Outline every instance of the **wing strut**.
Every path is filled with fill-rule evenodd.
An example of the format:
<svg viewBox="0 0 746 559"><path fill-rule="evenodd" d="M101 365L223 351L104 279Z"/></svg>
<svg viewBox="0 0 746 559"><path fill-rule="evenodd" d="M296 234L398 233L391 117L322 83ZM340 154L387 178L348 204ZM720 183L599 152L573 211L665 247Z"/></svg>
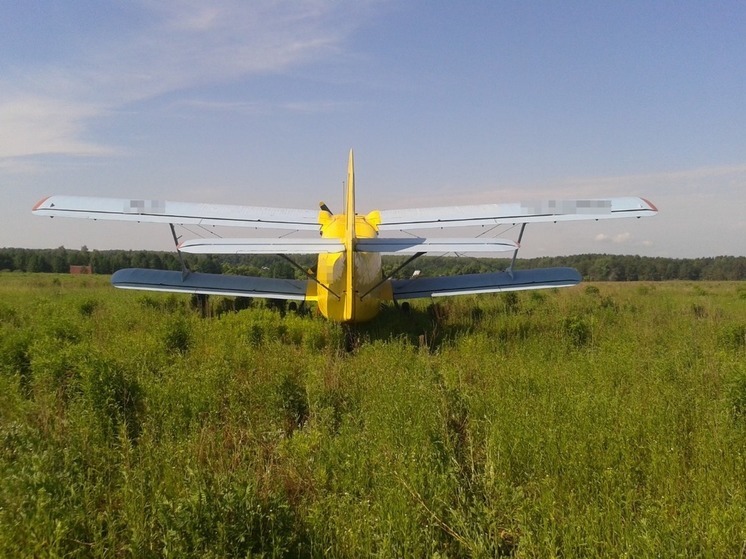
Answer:
<svg viewBox="0 0 746 559"><path fill-rule="evenodd" d="M328 292L338 300L340 300L340 296L334 292L331 288L326 285L322 283L312 274L307 270L301 266L296 262L284 254L277 254L297 269L304 273L308 278L324 289Z"/></svg>
<svg viewBox="0 0 746 559"><path fill-rule="evenodd" d="M509 266L506 271L512 280L513 278L513 268L515 263L522 238L527 223L522 223L519 235L517 240L518 248L516 248L513 254L511 262Z"/></svg>
<svg viewBox="0 0 746 559"><path fill-rule="evenodd" d="M183 257L182 253L179 249L179 236L177 236L174 225L171 223L169 223L172 235L176 246L176 250L182 267L182 279L186 279L186 278L191 272L186 263Z"/></svg>
<svg viewBox="0 0 746 559"><path fill-rule="evenodd" d="M360 298L361 300L383 284L390 279L399 271L416 259L427 253L425 252L418 252L409 258L389 274L363 294Z"/></svg>

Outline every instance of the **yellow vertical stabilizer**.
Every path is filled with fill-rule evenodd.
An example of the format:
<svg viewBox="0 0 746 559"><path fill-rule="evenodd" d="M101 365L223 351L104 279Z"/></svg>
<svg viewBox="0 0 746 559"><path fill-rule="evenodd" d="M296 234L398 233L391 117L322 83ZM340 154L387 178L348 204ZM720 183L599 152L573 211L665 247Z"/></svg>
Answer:
<svg viewBox="0 0 746 559"><path fill-rule="evenodd" d="M346 259L345 295L344 312L344 320L349 321L354 318L355 304L356 297L354 280L355 248L355 241L356 237L355 232L356 221L355 210L355 192L354 159L352 148L349 153L346 191L345 216L346 227L344 240Z"/></svg>

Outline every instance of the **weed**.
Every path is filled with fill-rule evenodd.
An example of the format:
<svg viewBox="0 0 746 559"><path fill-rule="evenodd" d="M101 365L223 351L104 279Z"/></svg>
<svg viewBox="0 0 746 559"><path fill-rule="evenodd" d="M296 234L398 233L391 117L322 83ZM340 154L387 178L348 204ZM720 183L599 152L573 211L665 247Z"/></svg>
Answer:
<svg viewBox="0 0 746 559"><path fill-rule="evenodd" d="M166 348L170 351L182 354L186 353L190 348L192 341L192 335L189 325L185 319L178 318L168 325L164 337L164 343Z"/></svg>
<svg viewBox="0 0 746 559"><path fill-rule="evenodd" d="M470 314L471 314L470 318L473 325L477 325L481 323L484 317L484 310L480 307L473 307Z"/></svg>
<svg viewBox="0 0 746 559"><path fill-rule="evenodd" d="M721 347L731 350L741 350L746 348L746 323L740 324L730 324L724 327L720 332L719 339Z"/></svg>
<svg viewBox="0 0 746 559"><path fill-rule="evenodd" d="M81 315L85 317L89 317L93 315L94 311L99 307L99 302L95 300L91 299L86 299L79 303L78 308Z"/></svg>
<svg viewBox="0 0 746 559"><path fill-rule="evenodd" d="M31 338L30 334L24 331L6 333L6 334L0 346L0 369L9 374L24 374L30 371L30 363L31 365L29 350Z"/></svg>
<svg viewBox="0 0 746 559"><path fill-rule="evenodd" d="M277 401L284 413L285 432L289 435L296 429L302 427L308 419L309 415L309 407L308 400L305 388L296 374L286 373L282 378L276 393Z"/></svg>
<svg viewBox="0 0 746 559"><path fill-rule="evenodd" d="M75 343L79 342L82 336L82 332L78 323L67 317L57 317L51 316L44 325L44 333L51 338L53 342L70 343Z"/></svg>
<svg viewBox="0 0 746 559"><path fill-rule="evenodd" d="M688 283L656 283L645 298L638 284L603 284L596 294L583 288L527 293L505 299L501 294L450 299L429 311L429 301L414 301L408 315L388 306L376 321L354 329L262 305L202 321L187 309L187 296L141 295L111 289L106 278L58 276L7 274L0 289L0 557L34 556L335 557L530 557L687 556L738 557L743 547L745 463L742 452L746 422L746 376L742 364L746 341L746 301L734 283L697 283L706 300ZM351 331L352 352L344 352L345 332ZM82 311L86 301L98 302L91 312Z"/></svg>
<svg viewBox="0 0 746 559"><path fill-rule="evenodd" d="M40 351L35 354L32 363L33 375L37 384L41 385L40 388L57 394L63 404L67 403L80 392L80 366L88 357L88 348L79 346L65 346L56 351Z"/></svg>
<svg viewBox="0 0 746 559"><path fill-rule="evenodd" d="M238 312L252 307L252 300L248 298L244 298L240 297L236 298L232 298L222 297L215 306L214 311L217 316L219 316L228 312Z"/></svg>
<svg viewBox="0 0 746 559"><path fill-rule="evenodd" d="M83 382L83 393L90 403L100 425L102 434L110 440L116 437L120 426L124 426L127 434L131 441L136 441L141 430L141 421L140 417L144 410L144 403L142 389L135 377L120 364L109 359L92 356L84 365Z"/></svg>
<svg viewBox="0 0 746 559"><path fill-rule="evenodd" d="M696 303L692 303L691 308L693 315L698 319L702 319L707 317L707 311L705 307L701 305Z"/></svg>
<svg viewBox="0 0 746 559"><path fill-rule="evenodd" d="M562 326L562 330L564 335L570 342L573 346L579 348L587 345L591 340L591 328L587 320L578 316L571 316L563 319Z"/></svg>
<svg viewBox="0 0 746 559"><path fill-rule="evenodd" d="M30 397L31 393L31 380L32 376L30 352L31 338L30 334L24 331L9 333L4 339L0 345L0 370L7 374L14 375L18 375L21 391L25 396Z"/></svg>
<svg viewBox="0 0 746 559"><path fill-rule="evenodd" d="M162 308L168 312L172 313L179 309L184 308L185 302L183 298L177 295L172 293L172 294L167 295L163 301Z"/></svg>
<svg viewBox="0 0 746 559"><path fill-rule="evenodd" d="M728 389L728 393L732 414L734 419L746 422L746 368L734 375L730 382Z"/></svg>
<svg viewBox="0 0 746 559"><path fill-rule="evenodd" d="M36 433L25 423L14 421L0 426L0 459L11 463L15 462L22 456L31 452L38 443Z"/></svg>
<svg viewBox="0 0 746 559"><path fill-rule="evenodd" d="M529 296L530 301L531 301L537 305L540 305L546 302L547 296L543 291L539 290L531 290Z"/></svg>
<svg viewBox="0 0 746 559"><path fill-rule="evenodd" d="M264 336L264 331L262 327L259 323L250 323L247 336L249 343L253 346L258 346L262 343Z"/></svg>
<svg viewBox="0 0 746 559"><path fill-rule="evenodd" d="M19 324L17 313L15 309L5 304L0 303L0 323L5 323L10 324L15 326Z"/></svg>
<svg viewBox="0 0 746 559"><path fill-rule="evenodd" d="M507 314L514 314L518 312L520 308L520 300L516 291L511 291L502 294L501 297L504 307L504 312Z"/></svg>
<svg viewBox="0 0 746 559"><path fill-rule="evenodd" d="M161 309L162 305L161 301L155 297L151 295L146 295L139 296L138 301L141 306L146 309Z"/></svg>
<svg viewBox="0 0 746 559"><path fill-rule="evenodd" d="M614 311L618 310L618 305L614 299L609 296L605 296L601 298L600 307L606 309Z"/></svg>

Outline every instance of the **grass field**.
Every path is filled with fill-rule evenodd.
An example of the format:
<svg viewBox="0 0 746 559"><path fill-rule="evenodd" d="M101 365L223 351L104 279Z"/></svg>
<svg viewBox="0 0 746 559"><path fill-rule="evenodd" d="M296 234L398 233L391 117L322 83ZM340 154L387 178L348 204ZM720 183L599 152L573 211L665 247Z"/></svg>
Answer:
<svg viewBox="0 0 746 559"><path fill-rule="evenodd" d="M313 315L286 314L261 306L201 320L183 296L115 291L104 277L0 274L0 557L638 557L746 557L746 285L735 283L659 283L587 284L568 290L450 299L435 307L424 303L407 316L392 309L354 333L355 348L347 353L344 329Z"/></svg>

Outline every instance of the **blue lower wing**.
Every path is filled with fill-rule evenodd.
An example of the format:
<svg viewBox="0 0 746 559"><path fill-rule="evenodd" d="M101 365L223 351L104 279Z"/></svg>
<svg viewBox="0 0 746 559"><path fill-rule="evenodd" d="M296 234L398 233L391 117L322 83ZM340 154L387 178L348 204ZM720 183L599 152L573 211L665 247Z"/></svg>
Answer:
<svg viewBox="0 0 746 559"><path fill-rule="evenodd" d="M246 297L257 297L275 299L304 300L306 295L307 280L298 280L226 275L191 272L185 275L177 271L156 270L131 268L119 270L112 276L111 281L114 286L119 288L143 290Z"/></svg>
<svg viewBox="0 0 746 559"><path fill-rule="evenodd" d="M546 268L531 270L523 270L508 272L473 274L429 278L425 277L406 280L392 280L393 295L396 300L430 297L448 296L523 290L573 286L577 284L583 279L578 271L572 268Z"/></svg>

